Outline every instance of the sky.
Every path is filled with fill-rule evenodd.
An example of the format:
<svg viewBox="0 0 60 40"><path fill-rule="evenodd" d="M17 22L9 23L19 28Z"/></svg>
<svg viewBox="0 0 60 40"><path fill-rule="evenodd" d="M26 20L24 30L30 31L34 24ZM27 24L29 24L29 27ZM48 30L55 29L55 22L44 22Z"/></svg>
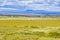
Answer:
<svg viewBox="0 0 60 40"><path fill-rule="evenodd" d="M42 10L55 12L60 12L60 0L0 0L0 11L7 10L5 11L11 10L16 11L14 10L19 10L23 11L28 10Z"/></svg>

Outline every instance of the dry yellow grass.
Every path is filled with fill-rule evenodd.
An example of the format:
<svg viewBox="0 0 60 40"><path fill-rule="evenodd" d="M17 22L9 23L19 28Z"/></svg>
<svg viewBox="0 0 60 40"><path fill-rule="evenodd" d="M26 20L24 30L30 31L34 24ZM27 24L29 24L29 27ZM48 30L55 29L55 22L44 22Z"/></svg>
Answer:
<svg viewBox="0 0 60 40"><path fill-rule="evenodd" d="M60 20L0 20L0 26L24 26L22 25L27 26L60 26Z"/></svg>
<svg viewBox="0 0 60 40"><path fill-rule="evenodd" d="M21 18L21 17L20 18L11 18L10 20L9 18L0 18L0 40L60 40L60 38L54 38L52 37L52 38L49 38L49 37L41 37L41 36L39 36L40 34L35 35L34 33L29 34L29 32L33 32L33 31L37 33L37 31L39 32L39 30L42 30L43 29L44 31L47 31L49 27L52 28L52 29L49 30L49 31L51 30L51 31L54 31L55 29L58 30L58 29L55 28L58 26L58 28L60 27L60 20L59 19L55 20L53 18L50 20L50 19L46 19L45 21L44 18L43 19L40 19L40 18L39 19L35 19L35 20L27 20L28 18L26 20L24 18ZM45 28L46 27L47 28L47 30L45 30L43 28L40 28L40 27L44 27ZM48 31L46 35L48 35ZM53 27L55 27L53 28ZM37 29L35 30L35 29ZM36 31L36 30L38 30ZM1 20L2 19L2 20ZM23 19L23 20L22 19ZM46 27L47 26L47 27ZM48 28L47 28L48 27ZM22 31L22 32L21 32ZM59 32L59 31L58 31ZM26 33L27 32L27 33Z"/></svg>

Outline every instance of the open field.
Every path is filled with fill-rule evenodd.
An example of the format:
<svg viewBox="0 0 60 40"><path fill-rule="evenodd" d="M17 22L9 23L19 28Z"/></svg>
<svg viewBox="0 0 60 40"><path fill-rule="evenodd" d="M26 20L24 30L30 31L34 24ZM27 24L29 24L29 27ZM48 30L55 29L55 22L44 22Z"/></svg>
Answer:
<svg viewBox="0 0 60 40"><path fill-rule="evenodd" d="M17 17L19 18L16 17L12 18L14 17L9 18L11 17L7 18L9 17L2 17L4 18L0 18L0 40L60 40L60 18L33 18L29 17L31 18L25 17Z"/></svg>

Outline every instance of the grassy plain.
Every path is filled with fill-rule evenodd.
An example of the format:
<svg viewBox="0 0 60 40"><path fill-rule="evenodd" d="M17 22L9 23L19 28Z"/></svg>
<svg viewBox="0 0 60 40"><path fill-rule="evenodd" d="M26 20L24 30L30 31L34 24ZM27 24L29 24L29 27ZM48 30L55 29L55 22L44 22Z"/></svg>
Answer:
<svg viewBox="0 0 60 40"><path fill-rule="evenodd" d="M0 40L60 40L60 18L32 18L30 17L31 18L25 17L8 17L10 18L6 17L2 17L2 19L0 16Z"/></svg>

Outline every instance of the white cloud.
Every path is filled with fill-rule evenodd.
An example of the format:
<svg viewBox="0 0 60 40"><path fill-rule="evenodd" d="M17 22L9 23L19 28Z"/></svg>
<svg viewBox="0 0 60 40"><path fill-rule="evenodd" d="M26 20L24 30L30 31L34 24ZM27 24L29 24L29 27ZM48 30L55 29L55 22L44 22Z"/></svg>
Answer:
<svg viewBox="0 0 60 40"><path fill-rule="evenodd" d="M18 5L23 6L27 6L26 10L27 9L38 10L45 10L52 11L50 10L55 11L60 11L60 7L56 7L57 4L56 3L60 2L60 0L6 0L2 2L5 2L0 5L1 6L8 5ZM37 4L35 3L34 5L34 2L40 2L44 4ZM53 1L55 3L52 5L48 4L48 2L52 3ZM0 1L1 1L2 0L0 0ZM17 4L15 4L15 3L16 3ZM29 4L30 3L32 4ZM51 6L51 7L50 8L50 6ZM51 2L51 1L52 1L52 2Z"/></svg>

